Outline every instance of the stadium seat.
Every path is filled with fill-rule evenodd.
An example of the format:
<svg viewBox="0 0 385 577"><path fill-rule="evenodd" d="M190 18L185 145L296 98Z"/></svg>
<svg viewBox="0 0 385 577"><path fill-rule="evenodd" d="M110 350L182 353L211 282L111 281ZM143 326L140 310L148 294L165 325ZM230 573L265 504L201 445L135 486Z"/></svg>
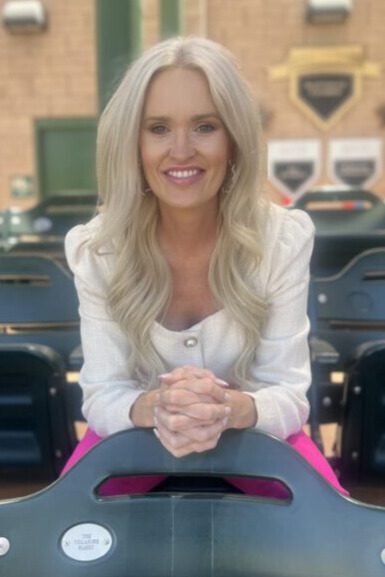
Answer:
<svg viewBox="0 0 385 577"><path fill-rule="evenodd" d="M377 341L366 343L358 347L347 368L345 378L343 411L338 438L339 443L340 467L341 476L349 482L363 483L383 481L385 477L385 407L384 403L385 393L385 339Z"/></svg>
<svg viewBox="0 0 385 577"><path fill-rule="evenodd" d="M0 254L0 342L9 344L14 343L34 343L49 346L58 352L70 368L70 355L80 342L78 307L78 300L72 277L69 271L53 259L45 256L18 254Z"/></svg>
<svg viewBox="0 0 385 577"><path fill-rule="evenodd" d="M385 557L385 509L365 505L339 494L290 446L270 436L254 431L226 431L215 450L178 459L172 457L159 443L151 430L134 430L115 434L95 447L65 475L38 494L0 503L0 572L8 577L81 577L88 575L95 577L286 577L383 577ZM222 492L196 491L154 492L101 498L96 488L107 478L124 474L138 475L154 473L203 476L243 475L279 480L290 489L290 498L284 501L269 498Z"/></svg>
<svg viewBox="0 0 385 577"><path fill-rule="evenodd" d="M313 440L318 441L317 433L319 424L329 422L338 422L344 427L343 401L344 397L344 382L333 382L332 375L339 373L343 376L351 367L351 362L368 342L372 344L383 340L385 327L385 301L384 297L385 279L385 248L376 248L359 254L337 274L327 277L312 277L309 304L309 313L312 329L310 342L312 357L313 384L311 390L311 399L312 409L310 422Z"/></svg>
<svg viewBox="0 0 385 577"><path fill-rule="evenodd" d="M59 354L50 348L42 345L12 344L0 344L0 472L2 480L19 479L27 479L52 480L58 476L75 445L76 441L73 423L69 416L66 393L65 367Z"/></svg>

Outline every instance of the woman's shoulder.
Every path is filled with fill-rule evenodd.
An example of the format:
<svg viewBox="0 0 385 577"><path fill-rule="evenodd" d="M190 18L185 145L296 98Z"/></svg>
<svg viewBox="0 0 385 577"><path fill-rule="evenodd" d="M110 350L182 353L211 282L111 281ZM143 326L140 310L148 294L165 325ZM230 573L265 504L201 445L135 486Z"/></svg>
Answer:
<svg viewBox="0 0 385 577"><path fill-rule="evenodd" d="M267 291L272 291L276 285L280 284L287 275L305 274L304 269L308 267L313 248L314 234L314 224L306 212L296 209L291 209L271 203L268 207L268 213L265 218L265 223L263 237L263 255L259 272L260 281Z"/></svg>
<svg viewBox="0 0 385 577"><path fill-rule="evenodd" d="M98 234L102 226L103 220L103 215L99 214L87 223L83 224L77 225L68 231L65 238L65 253L68 264L74 274L78 274L94 272L96 275L98 270L106 269L105 257L112 254L112 247L105 246L97 247L95 243Z"/></svg>
<svg viewBox="0 0 385 577"><path fill-rule="evenodd" d="M267 211L267 217L265 218L264 237L266 249L273 249L276 244L291 247L309 242L313 243L314 231L314 225L310 217L305 211L298 209L291 209L271 202L268 206Z"/></svg>

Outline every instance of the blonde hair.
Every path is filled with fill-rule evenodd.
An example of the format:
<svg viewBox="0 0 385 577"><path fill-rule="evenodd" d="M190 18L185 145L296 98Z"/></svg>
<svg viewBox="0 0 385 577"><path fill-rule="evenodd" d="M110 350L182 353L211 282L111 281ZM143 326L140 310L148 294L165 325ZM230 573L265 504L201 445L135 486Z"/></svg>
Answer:
<svg viewBox="0 0 385 577"><path fill-rule="evenodd" d="M154 322L162 318L170 298L172 283L169 268L159 248L156 236L158 217L158 207L155 195L144 193L145 182L140 168L139 143L141 121L147 90L155 74L168 68L181 67L197 70L204 74L217 110L231 138L233 152L232 161L234 168L219 192L219 207L218 240L210 262L209 281L213 295L243 332L245 345L243 351L234 368L234 380L247 387L248 369L254 357L266 311L265 302L255 292L255 274L262 255L260 234L265 206L261 193L262 187L264 159L259 115L249 87L240 74L233 56L223 47L212 41L196 37L168 39L146 51L131 65L101 116L97 140L97 169L99 193L103 203L103 224L93 245L97 248L112 240L117 258L108 296L108 303L112 316L127 336L131 351L128 359L130 368L143 383L152 386L156 383L156 378L165 368L151 341L151 332Z"/></svg>

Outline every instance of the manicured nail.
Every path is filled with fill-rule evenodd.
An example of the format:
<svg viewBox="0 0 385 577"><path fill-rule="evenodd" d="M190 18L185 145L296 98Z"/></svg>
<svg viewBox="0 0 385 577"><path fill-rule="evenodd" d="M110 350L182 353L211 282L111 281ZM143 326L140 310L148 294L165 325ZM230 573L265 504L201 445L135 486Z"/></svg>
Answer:
<svg viewBox="0 0 385 577"><path fill-rule="evenodd" d="M216 378L216 383L220 385L225 387L229 387L230 386L228 382L227 382L222 379Z"/></svg>

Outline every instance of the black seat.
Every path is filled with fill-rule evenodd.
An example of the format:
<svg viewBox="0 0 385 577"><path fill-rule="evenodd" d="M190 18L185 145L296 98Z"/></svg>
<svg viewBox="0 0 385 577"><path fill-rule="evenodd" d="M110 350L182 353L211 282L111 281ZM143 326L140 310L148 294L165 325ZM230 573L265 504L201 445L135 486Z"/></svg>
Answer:
<svg viewBox="0 0 385 577"><path fill-rule="evenodd" d="M385 231L385 203L379 196L367 190L335 186L337 187L326 187L308 191L295 202L294 208L299 208L306 211L315 223L316 235L324 236L343 235L347 234L355 235L361 232L378 231Z"/></svg>
<svg viewBox="0 0 385 577"><path fill-rule="evenodd" d="M314 292L317 329L317 336L331 344L337 351L339 355L339 366L343 369L347 359L358 345L383 338L385 329L385 247L366 251L358 255L344 268L338 274L328 277L312 278L312 288Z"/></svg>
<svg viewBox="0 0 385 577"><path fill-rule="evenodd" d="M385 247L366 251L358 255L337 274L327 277L311 278L311 296L309 310L312 327L311 349L312 353L313 385L312 393L313 415L312 421L313 437L319 423L340 421L342 417L343 397L344 389L343 382L336 383L331 380L331 375L338 372L343 373L349 370L351 359L356 356L358 348L365 344L380 341L385 337Z"/></svg>
<svg viewBox="0 0 385 577"><path fill-rule="evenodd" d="M28 239L34 240L34 237L44 238L59 241L64 238L67 231L77 224L88 221L96 212L97 202L97 196L92 193L68 193L64 194L57 194L49 197L30 209L22 211L18 209L8 209L2 213L3 229L6 238L13 239L14 244L18 239L22 242L28 242Z"/></svg>
<svg viewBox="0 0 385 577"><path fill-rule="evenodd" d="M150 430L131 430L112 436L95 447L63 477L38 494L0 503L0 573L9 577L82 577L87 574L96 577L249 577L383 577L385 556L385 509L364 505L338 494L290 445L256 431L226 431L215 450L176 459L164 450ZM107 478L121 474L145 475L154 473L203 476L244 475L281 480L290 490L292 497L284 501L222 492L159 492L103 498L97 495L97 486Z"/></svg>
<svg viewBox="0 0 385 577"><path fill-rule="evenodd" d="M39 345L15 345L0 344L0 470L2 478L6 480L11 478L18 479L34 478L43 480L52 480L57 477L73 449L76 441L73 425L68 413L66 392L65 367L61 358L55 351L48 347Z"/></svg>
<svg viewBox="0 0 385 577"><path fill-rule="evenodd" d="M339 434L339 451L341 455L340 471L343 478L348 482L365 483L383 481L385 476L385 338L379 341L366 343L358 347L346 371L343 414Z"/></svg>
<svg viewBox="0 0 385 577"><path fill-rule="evenodd" d="M72 276L68 270L62 266L55 260L45 256L18 254L0 254L0 343L34 343L49 346L61 354L69 368L71 353L80 344L78 305L78 300Z"/></svg>
<svg viewBox="0 0 385 577"><path fill-rule="evenodd" d="M294 208L299 208L306 211L312 219L315 226L315 240L314 249L311 261L311 274L317 277L330 276L337 273L344 267L356 256L362 252L374 248L385 246L385 203L380 197L367 190L348 188L340 188L336 186L312 190L300 197L295 203Z"/></svg>

